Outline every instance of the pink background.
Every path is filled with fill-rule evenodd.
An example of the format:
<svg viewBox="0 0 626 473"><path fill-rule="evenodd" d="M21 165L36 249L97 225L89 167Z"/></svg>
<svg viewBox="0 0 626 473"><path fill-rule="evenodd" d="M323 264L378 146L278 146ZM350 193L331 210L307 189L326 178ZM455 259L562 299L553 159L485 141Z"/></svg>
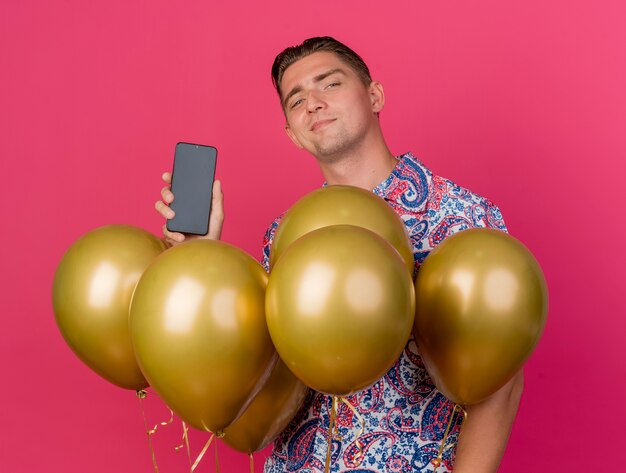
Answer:
<svg viewBox="0 0 626 473"><path fill-rule="evenodd" d="M387 107L380 118L389 144L396 154L411 150L436 172L492 199L502 210L510 230L532 250L544 268L550 291L550 313L544 337L526 367L526 388L501 472L622 470L626 389L624 200L621 187L625 175L626 89L626 14L622 1L512 0L360 2L343 0L309 2L127 1L108 2L4 0L0 7L0 137L3 185L1 272L2 303L0 417L0 470L10 472L102 472L151 471L151 459L135 394L119 389L96 376L73 355L57 330L51 309L51 280L62 254L81 234L107 223L130 223L159 233L162 222L152 208L161 188L160 173L171 166L175 142L182 140L216 145L220 151L218 173L225 189L227 220L223 238L259 257L262 234L272 218L322 181L313 159L294 148L282 131L283 118L268 75L272 59L279 50L312 35L331 34L360 52L387 92ZM164 428L155 438L160 472L185 472L185 457L172 451L180 435L178 424ZM247 471L247 458L220 445L221 471ZM152 425L170 414L154 395L145 406ZM215 471L212 451L196 471ZM207 436L196 431L191 439L196 454ZM260 472L264 454L259 454L256 466Z"/></svg>

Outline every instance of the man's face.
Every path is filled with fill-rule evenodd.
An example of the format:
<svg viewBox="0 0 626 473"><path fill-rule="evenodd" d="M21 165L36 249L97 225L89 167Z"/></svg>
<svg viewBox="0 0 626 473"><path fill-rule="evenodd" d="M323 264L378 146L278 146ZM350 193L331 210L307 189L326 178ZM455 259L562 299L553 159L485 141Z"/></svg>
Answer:
<svg viewBox="0 0 626 473"><path fill-rule="evenodd" d="M356 148L378 123L376 113L383 107L377 94L380 84L374 82L367 88L354 71L334 54L329 52L316 52L294 63L286 69L281 82L282 104L287 122L285 128L288 135L297 146L306 149L319 159L326 160L331 159Z"/></svg>

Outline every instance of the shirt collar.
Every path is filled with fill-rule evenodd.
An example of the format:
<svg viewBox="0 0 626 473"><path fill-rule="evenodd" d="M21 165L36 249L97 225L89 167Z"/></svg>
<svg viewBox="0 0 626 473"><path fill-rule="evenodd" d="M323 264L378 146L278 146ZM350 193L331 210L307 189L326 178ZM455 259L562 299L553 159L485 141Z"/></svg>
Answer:
<svg viewBox="0 0 626 473"><path fill-rule="evenodd" d="M404 207L410 207L412 211L418 212L423 210L427 202L429 183L432 177L431 172L412 153L408 152L396 158L398 162L389 176L380 184L373 189L374 193L389 202Z"/></svg>
<svg viewBox="0 0 626 473"><path fill-rule="evenodd" d="M405 181L411 181L411 177L415 174L415 168L420 168L424 174L430 177L430 172L411 152L408 152L396 157L397 163L389 176L372 190L372 192L387 201L402 203L403 200L407 200L407 194L411 194L409 198L410 201L417 201L422 203L417 210L425 205L427 195L427 189L422 188L420 192L424 195L416 195L416 189L412 186L407 186ZM328 182L324 182L322 187L328 186Z"/></svg>

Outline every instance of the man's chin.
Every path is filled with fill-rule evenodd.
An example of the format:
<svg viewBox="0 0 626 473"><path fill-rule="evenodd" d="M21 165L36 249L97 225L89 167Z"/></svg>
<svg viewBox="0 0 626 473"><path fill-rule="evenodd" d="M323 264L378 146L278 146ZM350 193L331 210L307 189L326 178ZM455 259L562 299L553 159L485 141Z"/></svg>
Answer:
<svg viewBox="0 0 626 473"><path fill-rule="evenodd" d="M339 150L335 151L326 149L327 150L316 150L315 155L316 159L321 162L328 163L332 163L337 161L341 159L342 154Z"/></svg>
<svg viewBox="0 0 626 473"><path fill-rule="evenodd" d="M334 161L341 157L349 148L344 142L337 142L333 143L327 143L315 145L315 156L319 159L327 162Z"/></svg>

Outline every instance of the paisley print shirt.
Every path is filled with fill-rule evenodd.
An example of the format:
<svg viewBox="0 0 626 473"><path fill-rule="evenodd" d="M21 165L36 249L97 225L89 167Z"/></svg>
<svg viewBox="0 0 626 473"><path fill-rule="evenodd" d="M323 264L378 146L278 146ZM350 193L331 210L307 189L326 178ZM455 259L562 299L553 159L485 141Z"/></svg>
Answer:
<svg viewBox="0 0 626 473"><path fill-rule="evenodd" d="M434 471L431 462L437 455L453 406L434 386L419 355L415 341L411 338L395 365L372 386L345 399L363 418L365 430L361 433L362 422L343 401L337 404L337 429L332 441L331 472L385 473ZM373 190L375 194L385 199L400 216L408 229L413 247L416 272L430 251L451 234L473 227L488 227L507 231L499 209L488 200L457 185L451 181L435 175L411 154L407 153L399 157L396 167L388 178ZM266 461L264 473L298 472L303 473L323 472L328 448L328 431L332 397L311 390L305 402L290 424L275 441L272 455ZM269 228L264 239L264 267L269 270L269 253L275 231L280 221L279 217ZM447 448L437 472L441 473L453 471L455 448ZM455 445L460 429L458 423L451 431L446 445Z"/></svg>

